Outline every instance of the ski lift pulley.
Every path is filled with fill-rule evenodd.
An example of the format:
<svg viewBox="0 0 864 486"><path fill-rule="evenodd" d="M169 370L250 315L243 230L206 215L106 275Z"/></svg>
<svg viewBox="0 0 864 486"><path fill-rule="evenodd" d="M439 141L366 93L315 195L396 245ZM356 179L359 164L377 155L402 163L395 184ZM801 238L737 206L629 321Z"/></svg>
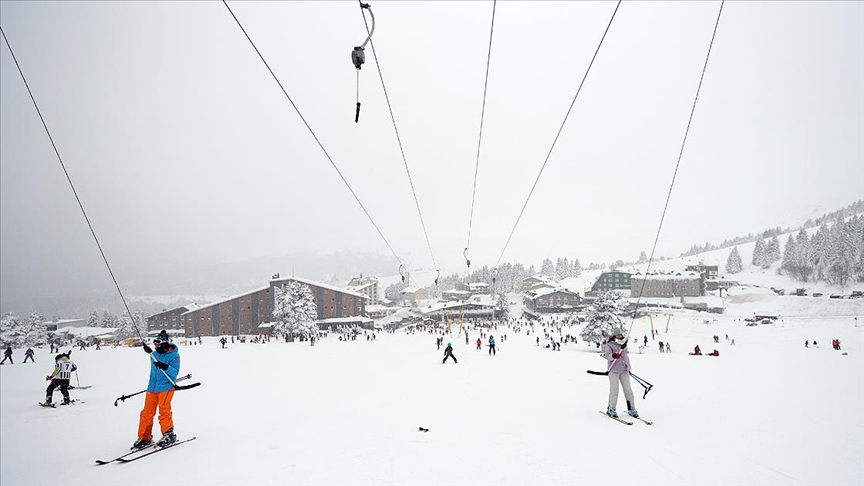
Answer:
<svg viewBox="0 0 864 486"><path fill-rule="evenodd" d="M437 275L435 280L434 281L435 285L437 286L439 282L440 276L440 270L437 270L436 268Z"/></svg>
<svg viewBox="0 0 864 486"><path fill-rule="evenodd" d="M404 283L406 280L406 276L403 272L403 265L400 265L399 268L399 272L401 277L401 281Z"/></svg>
<svg viewBox="0 0 864 486"><path fill-rule="evenodd" d="M470 267L471 263L470 260L467 255L468 248L466 247L463 251L463 255L466 261L466 266L467 264L468 271L470 271Z"/></svg>
<svg viewBox="0 0 864 486"><path fill-rule="evenodd" d="M357 99L356 104L355 123L359 122L359 116L361 103L359 101L359 73L365 61L365 46L371 39L371 37L375 29L375 18L370 5L362 2L359 4L365 20L364 10L368 10L372 20L372 26L365 41L359 46L355 46L351 54L352 62L356 69L356 95Z"/></svg>

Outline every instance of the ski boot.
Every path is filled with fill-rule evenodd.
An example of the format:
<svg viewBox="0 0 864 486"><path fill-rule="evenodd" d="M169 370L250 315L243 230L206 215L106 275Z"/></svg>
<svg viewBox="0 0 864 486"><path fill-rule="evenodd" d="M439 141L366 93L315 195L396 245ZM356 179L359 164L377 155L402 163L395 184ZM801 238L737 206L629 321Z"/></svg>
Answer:
<svg viewBox="0 0 864 486"><path fill-rule="evenodd" d="M72 403L71 398L67 396L68 397L64 397L62 404L63 405L68 405Z"/></svg>
<svg viewBox="0 0 864 486"><path fill-rule="evenodd" d="M156 444L159 447L166 447L174 444L177 440L176 436L172 428L167 431L163 435Z"/></svg>
<svg viewBox="0 0 864 486"><path fill-rule="evenodd" d="M609 408L607 411L607 415L612 418L618 418L618 416L617 412L615 408Z"/></svg>
<svg viewBox="0 0 864 486"><path fill-rule="evenodd" d="M634 409L630 409L628 412L629 415L634 418L638 418L639 417L638 412Z"/></svg>
<svg viewBox="0 0 864 486"><path fill-rule="evenodd" d="M44 405L48 406L52 406L52 399L53 397L49 395L48 397L47 395L44 404Z"/></svg>
<svg viewBox="0 0 864 486"><path fill-rule="evenodd" d="M150 439L137 439L133 444L131 448L131 449L135 450L137 449L138 450L143 449L152 445L153 443L154 442Z"/></svg>

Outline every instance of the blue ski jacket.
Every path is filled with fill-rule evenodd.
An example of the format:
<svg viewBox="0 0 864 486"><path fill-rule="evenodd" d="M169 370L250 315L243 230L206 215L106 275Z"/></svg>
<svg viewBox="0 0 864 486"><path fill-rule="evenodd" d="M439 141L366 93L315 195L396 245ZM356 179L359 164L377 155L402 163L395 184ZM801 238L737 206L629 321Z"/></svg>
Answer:
<svg viewBox="0 0 864 486"><path fill-rule="evenodd" d="M172 343L167 352L161 353L154 351L150 355L157 360L170 365L163 375L163 371L156 367L148 355L148 360L151 360L149 381L147 389L147 392L160 392L169 390L173 388L172 384L165 376L166 373L175 383L180 369L180 356L176 345Z"/></svg>

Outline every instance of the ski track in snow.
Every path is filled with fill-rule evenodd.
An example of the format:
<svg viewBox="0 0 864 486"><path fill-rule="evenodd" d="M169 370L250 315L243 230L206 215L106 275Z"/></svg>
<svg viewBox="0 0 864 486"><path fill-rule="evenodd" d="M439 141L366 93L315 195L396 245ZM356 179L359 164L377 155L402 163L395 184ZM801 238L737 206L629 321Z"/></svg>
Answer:
<svg viewBox="0 0 864 486"><path fill-rule="evenodd" d="M46 350L37 350L36 364L0 366L0 482L4 485L166 485L165 476L153 472L166 467L172 484L203 485L259 484L566 485L578 484L701 485L723 484L760 485L859 485L864 483L864 369L864 325L855 329L850 318L802 318L783 324L745 327L734 304L712 325L701 324L696 314L679 314L657 339L672 342L672 354L660 354L653 340L643 354L630 350L635 373L655 385L644 401L641 386L633 384L640 413L655 424L626 427L597 415L605 407L608 379L584 373L604 366L605 361L583 343L563 345L560 353L536 346L532 336L501 329L492 332L502 346L495 358L452 336L458 364L443 364L431 334L379 334L377 341L340 342L334 333L310 347L307 343L231 344L223 351L215 338L205 339L203 346L181 345L182 374L191 373L203 386L175 394L173 412L179 439L197 436L198 440L130 464L95 466L94 459L111 459L125 452L134 440L144 395L113 405L116 398L145 388L149 362L141 349L113 348L72 352L83 384L94 388L69 392L87 403L54 409L39 408L54 360ZM794 297L759 299L764 312L787 305L809 310ZM720 349L720 358L687 356L696 343L706 351ZM636 319L631 336L650 335L648 319ZM864 300L841 304L864 316ZM809 311L823 315L830 302L815 302ZM840 338L846 356L830 348L832 338ZM819 349L802 347L805 339L821 341ZM737 341L734 347L724 340L727 333ZM618 409L626 408L621 392Z"/></svg>

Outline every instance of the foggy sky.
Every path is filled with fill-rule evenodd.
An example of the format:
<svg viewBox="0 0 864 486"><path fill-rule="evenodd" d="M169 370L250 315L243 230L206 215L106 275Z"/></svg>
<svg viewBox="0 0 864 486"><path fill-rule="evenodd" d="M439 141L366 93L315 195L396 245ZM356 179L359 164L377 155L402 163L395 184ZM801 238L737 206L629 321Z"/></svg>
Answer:
<svg viewBox="0 0 864 486"><path fill-rule="evenodd" d="M216 263L305 251L389 251L324 156L221 2L0 2L0 18L110 261L127 272L120 280L135 280L134 268L163 268L167 283L177 262ZM864 198L864 2L726 2L657 253L672 257L694 245L800 221ZM583 262L634 259L653 242L720 2L623 3L503 260L538 264L544 256L578 257ZM492 2L372 2L378 25L373 37L437 263L442 272L463 270ZM361 120L354 124L355 72L349 54L366 36L357 2L233 2L232 8L399 256L416 269L432 266L371 52L360 75ZM497 7L470 257L474 266L495 264L616 3L612 2L503 2ZM86 273L112 286L96 247L5 45L0 58L0 272L3 299L13 295L21 282L63 277L66 286Z"/></svg>

